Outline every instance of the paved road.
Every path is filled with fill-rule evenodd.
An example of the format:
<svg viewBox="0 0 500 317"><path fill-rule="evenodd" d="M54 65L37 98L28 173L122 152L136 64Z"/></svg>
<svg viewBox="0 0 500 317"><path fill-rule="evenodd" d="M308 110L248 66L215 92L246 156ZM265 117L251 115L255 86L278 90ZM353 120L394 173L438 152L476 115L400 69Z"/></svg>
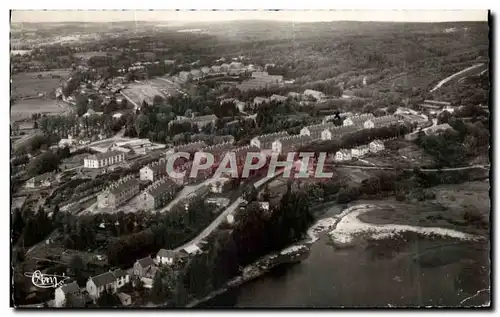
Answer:
<svg viewBox="0 0 500 317"><path fill-rule="evenodd" d="M235 201L224 210L218 217L195 238L187 243L176 248L175 251L179 251L191 245L199 244L199 243L213 232L222 222L226 220L226 217L234 212L244 200L242 197L238 197Z"/></svg>
<svg viewBox="0 0 500 317"><path fill-rule="evenodd" d="M420 171L427 172L448 171L455 171L471 169L480 168L488 170L490 166L489 164L485 165L476 165L460 167L451 168L433 169L420 169ZM388 170L392 170L396 169L395 167L381 166L364 166L350 165L336 164L338 165L332 164L325 164L325 166L333 166L349 168L364 169L373 169ZM414 169L410 169L408 168L406 169L401 169L407 171L411 171Z"/></svg>
<svg viewBox="0 0 500 317"><path fill-rule="evenodd" d="M159 211L160 212L164 212L168 211L180 201L193 193L204 186L208 186L213 182L217 181L217 179L211 178L210 178L197 185L189 186L185 186L179 193L169 204Z"/></svg>
<svg viewBox="0 0 500 317"><path fill-rule="evenodd" d="M476 64L472 66L455 73L448 77L442 80L431 90L430 91L431 93L438 89L443 85L456 77L460 76L460 75L476 68L480 67L484 65L483 63L479 63L481 64Z"/></svg>

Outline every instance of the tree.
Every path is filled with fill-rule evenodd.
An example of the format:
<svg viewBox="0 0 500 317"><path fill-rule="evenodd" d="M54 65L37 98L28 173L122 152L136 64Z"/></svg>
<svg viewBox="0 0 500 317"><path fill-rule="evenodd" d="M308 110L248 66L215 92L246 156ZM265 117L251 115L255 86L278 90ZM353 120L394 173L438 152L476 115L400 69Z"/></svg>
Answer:
<svg viewBox="0 0 500 317"><path fill-rule="evenodd" d="M450 112L446 111L442 111L438 116L437 121L438 124L448 123L452 115Z"/></svg>
<svg viewBox="0 0 500 317"><path fill-rule="evenodd" d="M150 129L150 123L149 118L148 116L144 114L140 114L135 121L135 126L136 132L139 137L144 138L146 137Z"/></svg>
<svg viewBox="0 0 500 317"><path fill-rule="evenodd" d="M70 267L72 273L78 281L82 281L83 273L86 267L84 262L82 258L80 256L76 255L71 258L71 259L69 263L69 267Z"/></svg>
<svg viewBox="0 0 500 317"><path fill-rule="evenodd" d="M86 98L82 95L78 95L76 98L76 108L77 114L79 117L86 113L88 109L88 99Z"/></svg>
<svg viewBox="0 0 500 317"><path fill-rule="evenodd" d="M60 162L60 158L57 155L50 151L48 151L43 153L31 160L28 164L27 170L29 175L33 176L49 172L56 170Z"/></svg>

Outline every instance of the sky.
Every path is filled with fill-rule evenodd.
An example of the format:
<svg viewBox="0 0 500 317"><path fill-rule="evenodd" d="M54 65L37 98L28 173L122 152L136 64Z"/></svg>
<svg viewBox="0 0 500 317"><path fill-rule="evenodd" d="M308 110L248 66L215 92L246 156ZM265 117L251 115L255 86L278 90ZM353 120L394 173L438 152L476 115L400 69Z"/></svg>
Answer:
<svg viewBox="0 0 500 317"><path fill-rule="evenodd" d="M337 21L341 20L354 21L383 21L406 22L437 22L460 21L488 21L488 12L484 10L419 10L394 10L390 11L374 10L335 10L283 11L178 11L171 10L167 11L134 11L130 10L124 11L78 11L74 10L58 11L43 11L13 10L11 16L11 22L99 22L136 21L176 21L201 21L205 22L216 21L247 20L263 20L309 22Z"/></svg>

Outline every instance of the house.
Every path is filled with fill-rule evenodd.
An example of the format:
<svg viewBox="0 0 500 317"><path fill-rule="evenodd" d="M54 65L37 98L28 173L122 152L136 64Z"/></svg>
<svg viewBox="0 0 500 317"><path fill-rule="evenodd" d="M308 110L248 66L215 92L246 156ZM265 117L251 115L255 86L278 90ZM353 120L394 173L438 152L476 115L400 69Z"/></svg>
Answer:
<svg viewBox="0 0 500 317"><path fill-rule="evenodd" d="M113 119L119 119L124 115L121 113L116 113L112 115ZM117 101L119 104L118 100L117 98Z"/></svg>
<svg viewBox="0 0 500 317"><path fill-rule="evenodd" d="M408 114L402 113L397 115L405 122L410 123L415 123L419 126L421 126L426 125L424 124L428 122L428 120L427 116L423 115Z"/></svg>
<svg viewBox="0 0 500 317"><path fill-rule="evenodd" d="M179 72L178 76L181 81L186 82L192 79L192 75L191 72L184 71L180 71L182 72Z"/></svg>
<svg viewBox="0 0 500 317"><path fill-rule="evenodd" d="M287 100L287 97L279 95L273 94L269 99L271 102L275 102L279 103L283 102Z"/></svg>
<svg viewBox="0 0 500 317"><path fill-rule="evenodd" d="M369 153L370 149L368 145L362 145L357 147L356 147L351 150L351 154L353 158L354 157L358 158L363 156Z"/></svg>
<svg viewBox="0 0 500 317"><path fill-rule="evenodd" d="M222 72L221 66L220 66L215 65L211 67L212 72L216 74L218 74Z"/></svg>
<svg viewBox="0 0 500 317"><path fill-rule="evenodd" d="M140 277L152 278L154 277L156 272L156 267L153 259L149 256L146 257L138 260L134 263L133 270L134 275Z"/></svg>
<svg viewBox="0 0 500 317"><path fill-rule="evenodd" d="M268 103L269 101L269 99L268 98L260 97L255 97L253 103L254 106L257 106L262 104L263 103Z"/></svg>
<svg viewBox="0 0 500 317"><path fill-rule="evenodd" d="M69 134L67 139L61 139L58 144L59 147L62 148L66 147L67 146L72 146L76 144L77 142L77 140L72 138L71 134L70 136Z"/></svg>
<svg viewBox="0 0 500 317"><path fill-rule="evenodd" d="M208 67L202 67L200 70L203 76L205 76L211 73L212 73L212 69Z"/></svg>
<svg viewBox="0 0 500 317"><path fill-rule="evenodd" d="M230 203L230 201L228 198L220 197L210 197L206 199L205 198L205 203L208 204L212 204L218 207L219 208L223 208L227 207Z"/></svg>
<svg viewBox="0 0 500 317"><path fill-rule="evenodd" d="M84 298L79 286L74 280L73 282L63 285L55 289L54 306L57 307L65 307L67 300L72 303L72 307L84 307Z"/></svg>
<svg viewBox="0 0 500 317"><path fill-rule="evenodd" d="M324 140L332 140L333 138L337 138L339 139L348 134L353 133L361 129L357 126L352 125L350 126L336 126L330 127L326 129L321 132L321 139Z"/></svg>
<svg viewBox="0 0 500 317"><path fill-rule="evenodd" d="M212 114L211 115L207 115L194 117L190 118L182 118L170 121L169 124L170 125L174 123L190 123L191 125L195 125L200 129L207 125L211 123L211 124L215 125L216 121L218 118L216 115Z"/></svg>
<svg viewBox="0 0 500 317"><path fill-rule="evenodd" d="M195 255L201 254L203 251L195 244L187 246L183 250L182 248L182 252L190 256Z"/></svg>
<svg viewBox="0 0 500 317"><path fill-rule="evenodd" d="M245 102L244 102L237 100L235 103L235 105L238 110L238 111L243 112L244 112L246 106Z"/></svg>
<svg viewBox="0 0 500 317"><path fill-rule="evenodd" d="M322 92L309 89L307 89L303 92L303 96L304 96L308 98L315 99L313 100L319 101L325 98L325 94Z"/></svg>
<svg viewBox="0 0 500 317"><path fill-rule="evenodd" d="M350 150L345 149L341 149L335 153L335 161L348 161L352 159L352 155Z"/></svg>
<svg viewBox="0 0 500 317"><path fill-rule="evenodd" d="M369 143L369 147L371 152L376 153L385 149L384 142L380 140L375 140Z"/></svg>
<svg viewBox="0 0 500 317"><path fill-rule="evenodd" d="M376 117L372 114L371 113L367 114L363 114L350 117L349 117L343 121L343 125L345 126L356 125L363 126L364 123L368 120L375 118Z"/></svg>
<svg viewBox="0 0 500 317"><path fill-rule="evenodd" d="M290 92L286 95L289 97L296 100L300 99L301 96L300 93L294 92Z"/></svg>
<svg viewBox="0 0 500 317"><path fill-rule="evenodd" d="M119 270L111 271L107 272L94 277L89 278L86 284L86 289L89 295L95 300L99 298L104 292L108 291L112 293L116 293L118 289L122 287L126 284L130 282L130 278L129 274L125 271L118 269Z"/></svg>
<svg viewBox="0 0 500 317"><path fill-rule="evenodd" d="M171 265L175 263L179 258L179 254L176 252L172 250L160 249L156 256L156 263L161 264Z"/></svg>
<svg viewBox="0 0 500 317"><path fill-rule="evenodd" d="M166 165L167 161L163 159L158 160L160 161L154 162L140 169L140 180L148 180L152 182L154 182L166 176L167 172Z"/></svg>
<svg viewBox="0 0 500 317"><path fill-rule="evenodd" d="M284 137L289 136L288 132L284 131L280 132L278 132L274 133L261 135L256 137L252 138L250 142L250 145L254 146L262 150L263 149L267 149L271 148L271 144L276 140Z"/></svg>
<svg viewBox="0 0 500 317"><path fill-rule="evenodd" d="M118 298L123 306L127 306L131 305L132 301L131 300L131 296L125 293L121 292L116 294Z"/></svg>
<svg viewBox="0 0 500 317"><path fill-rule="evenodd" d="M151 185L142 193L138 199L137 204L138 208L142 208L144 210L154 210L162 207L168 204L173 198L179 190L179 186L177 184L167 177L156 181Z"/></svg>
<svg viewBox="0 0 500 317"><path fill-rule="evenodd" d="M198 69L193 69L190 71L191 77L191 79L196 80L198 80L202 78L203 77L203 73Z"/></svg>
<svg viewBox="0 0 500 317"><path fill-rule="evenodd" d="M433 126L432 126L424 130L425 134L428 135L434 135L439 134L445 131L449 130L453 130L453 128L447 123L443 123L445 124L441 124Z"/></svg>
<svg viewBox="0 0 500 317"><path fill-rule="evenodd" d="M50 187L55 180L56 180L55 175L54 173L44 173L46 174L39 175L32 178L27 181L25 185L26 188L48 187Z"/></svg>
<svg viewBox="0 0 500 317"><path fill-rule="evenodd" d="M108 151L110 152L100 153L84 158L84 168L100 168L112 165L121 162L125 160L125 154L121 152L117 151Z"/></svg>
<svg viewBox="0 0 500 317"><path fill-rule="evenodd" d="M290 136L284 137L274 141L272 144L272 150L273 152L281 154L287 151L291 151L310 143L313 141L313 137L306 135L294 135Z"/></svg>
<svg viewBox="0 0 500 317"><path fill-rule="evenodd" d="M132 176L128 176L123 178L112 184L101 193L97 196L98 208L115 208L121 205L137 194L139 192L140 186L139 181Z"/></svg>
<svg viewBox="0 0 500 317"><path fill-rule="evenodd" d="M307 126L301 129L300 131L300 135L309 136L314 139L318 139L321 138L322 131L326 129L333 128L335 125L331 122L327 122L329 123L322 124L318 124Z"/></svg>
<svg viewBox="0 0 500 317"><path fill-rule="evenodd" d="M229 64L225 63L224 63L220 65L221 72L228 72L229 68Z"/></svg>
<svg viewBox="0 0 500 317"><path fill-rule="evenodd" d="M376 128L389 126L399 122L399 118L393 115L387 115L385 116L371 118L367 120L363 123L363 127L366 129Z"/></svg>

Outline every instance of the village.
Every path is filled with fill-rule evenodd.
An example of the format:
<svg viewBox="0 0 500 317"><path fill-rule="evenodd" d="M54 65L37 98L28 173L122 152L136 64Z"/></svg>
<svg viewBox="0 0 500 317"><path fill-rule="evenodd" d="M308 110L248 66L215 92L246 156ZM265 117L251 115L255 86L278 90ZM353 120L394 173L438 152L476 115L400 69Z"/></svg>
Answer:
<svg viewBox="0 0 500 317"><path fill-rule="evenodd" d="M386 90L384 81L392 78L358 70L314 80L309 75L289 76L290 68L276 58L260 58L243 52L207 57L203 54L184 56L180 47L178 52L144 32L144 38L134 35L105 37L58 48L56 52L67 50L65 61L38 62L34 56L50 55L50 45L15 53L11 71L15 74L11 99L11 209L14 225L15 284L20 286L15 296L26 307L161 307L173 304L182 289L179 279L199 280L213 259L234 257L224 239L236 232L251 240L240 226L256 220L250 216L256 209L267 230L278 224L303 226L311 222L298 220L329 199L342 206L362 196L360 187L380 199L384 181L403 182L407 180L433 183L422 174L435 172L443 178L446 173L471 169L482 174L489 168L488 156L472 154L487 146L489 135L485 127L489 114L488 105L428 93L427 87L406 90L395 84ZM69 276L68 282L54 289L38 289L23 277L24 271ZM401 201L411 196L432 197L431 189L394 188L390 193ZM227 278L241 276L243 267L259 256L232 265ZM285 217L295 199L302 213L281 222L272 217ZM189 290L182 305L207 295ZM289 174L285 168L273 166L293 158L294 170ZM261 156L265 163L249 172L247 166ZM300 230L290 229L295 243L307 229L300 226ZM306 165L298 153L314 153ZM482 65L471 75L483 80ZM180 41L189 41L175 32L166 34ZM318 170L332 175L328 180L318 177ZM305 169L308 177L294 177ZM213 161L203 160L203 154L209 154ZM277 246L288 246L284 237ZM232 170L220 172L228 163ZM39 102L53 107L32 106Z"/></svg>

